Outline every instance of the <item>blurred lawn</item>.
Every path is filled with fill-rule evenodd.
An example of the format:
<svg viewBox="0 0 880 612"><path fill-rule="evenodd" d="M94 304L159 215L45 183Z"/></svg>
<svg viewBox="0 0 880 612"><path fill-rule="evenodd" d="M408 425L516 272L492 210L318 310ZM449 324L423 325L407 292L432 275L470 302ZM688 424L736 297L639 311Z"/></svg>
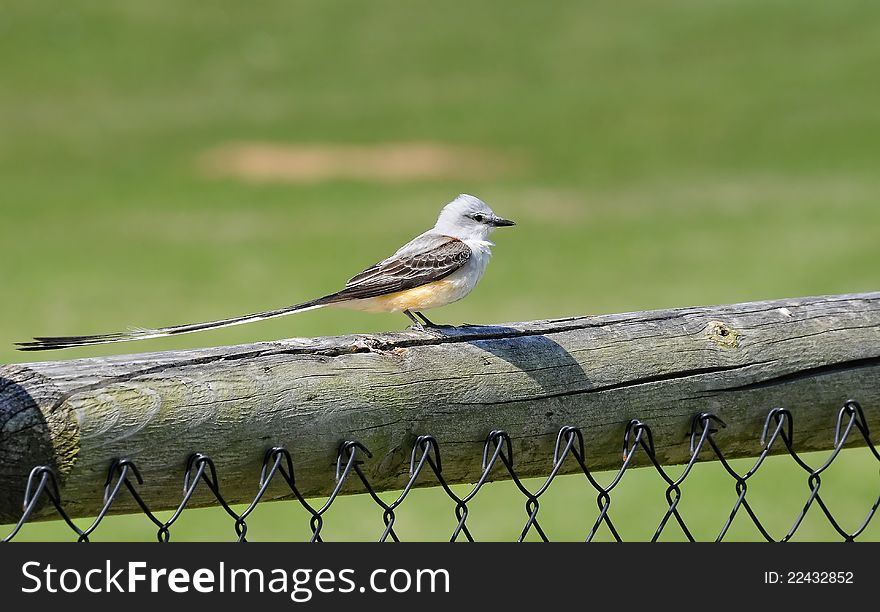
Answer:
<svg viewBox="0 0 880 612"><path fill-rule="evenodd" d="M28 361L10 343L36 335L97 332L211 319L288 304L334 290L346 278L432 223L440 206L462 190L479 195L520 226L502 234L488 275L469 299L436 313L440 321L476 323L870 290L880 286L880 79L880 3L844 0L830 4L772 0L512 3L501 2L214 2L209 8L166 0L57 3L15 0L5 3L0 26L0 241L5 297L0 303L0 363ZM236 141L335 143L433 142L477 147L525 158L524 169L506 177L385 182L252 183L204 178L195 163L206 149ZM66 352L67 357L238 343L274 338L399 329L406 323L401 316L322 311L254 325L177 338ZM880 489L877 473L862 451L850 451L832 471L827 498L847 526L856 525ZM655 475L642 470L626 477L612 514L625 536L648 538L662 515L663 492ZM690 479L681 510L698 535L713 538L734 499L733 485L707 464ZM807 497L805 479L789 459L773 460L753 502L782 531ZM596 502L576 479L566 478L552 487L543 525L556 538L583 538ZM476 498L473 531L484 539L511 539L525 519L511 483L498 483ZM400 515L400 533L409 538L437 538L451 531L453 512L438 491L416 491ZM382 518L365 499L346 498L327 517L327 539L375 538ZM302 538L307 524L287 503L260 506L251 525L254 539ZM233 532L220 512L188 511L172 533L175 539L225 538ZM144 518L121 516L97 532L99 539L152 538ZM810 513L801 533L806 540L833 536L818 514ZM22 539L60 538L59 525L29 525ZM736 526L731 537L751 539L756 532ZM336 254L325 261L313 254L326 248ZM867 539L880 539L876 520Z"/></svg>

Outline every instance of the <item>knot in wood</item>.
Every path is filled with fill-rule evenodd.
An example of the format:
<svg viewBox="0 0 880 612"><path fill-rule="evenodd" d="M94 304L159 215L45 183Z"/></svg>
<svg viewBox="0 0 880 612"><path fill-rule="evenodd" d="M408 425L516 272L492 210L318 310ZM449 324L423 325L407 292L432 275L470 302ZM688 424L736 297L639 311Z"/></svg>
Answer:
<svg viewBox="0 0 880 612"><path fill-rule="evenodd" d="M710 321L707 325L705 330L706 332L704 337L713 342L725 348L736 348L738 345L738 339L741 333L720 321Z"/></svg>

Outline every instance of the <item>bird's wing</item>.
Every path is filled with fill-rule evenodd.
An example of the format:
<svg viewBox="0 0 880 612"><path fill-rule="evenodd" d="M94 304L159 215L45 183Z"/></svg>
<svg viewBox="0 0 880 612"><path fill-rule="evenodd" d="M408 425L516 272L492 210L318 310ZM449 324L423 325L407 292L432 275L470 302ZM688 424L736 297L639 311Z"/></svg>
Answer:
<svg viewBox="0 0 880 612"><path fill-rule="evenodd" d="M444 278L464 266L471 256L471 249L461 240L447 236L426 234L421 236L407 245L392 256L368 268L348 281L344 289L332 296L332 302L354 299L367 299L413 288Z"/></svg>

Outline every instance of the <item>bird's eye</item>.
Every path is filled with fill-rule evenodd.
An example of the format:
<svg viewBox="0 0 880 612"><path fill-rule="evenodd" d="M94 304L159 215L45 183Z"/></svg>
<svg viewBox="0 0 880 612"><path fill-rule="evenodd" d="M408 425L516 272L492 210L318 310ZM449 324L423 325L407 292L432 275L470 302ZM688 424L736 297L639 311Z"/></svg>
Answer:
<svg viewBox="0 0 880 612"><path fill-rule="evenodd" d="M484 221L484 216L481 214L476 214L471 217L476 221L476 222L481 223Z"/></svg>

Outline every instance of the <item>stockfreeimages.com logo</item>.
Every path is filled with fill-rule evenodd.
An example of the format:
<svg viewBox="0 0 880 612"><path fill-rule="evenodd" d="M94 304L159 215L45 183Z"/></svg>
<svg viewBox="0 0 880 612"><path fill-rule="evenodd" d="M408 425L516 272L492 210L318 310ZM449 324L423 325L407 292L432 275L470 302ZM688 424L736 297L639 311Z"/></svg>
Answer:
<svg viewBox="0 0 880 612"><path fill-rule="evenodd" d="M339 570L302 568L292 569L227 568L225 562L220 562L216 568L203 567L192 571L182 568L149 567L144 561L131 561L121 567L114 567L108 559L104 566L83 570L71 568L61 569L33 560L23 564L21 570L25 583L20 590L24 593L150 593L169 591L176 593L259 593L288 594L292 602L303 603L310 601L316 593L450 593L450 573L444 569L376 569L370 572L367 580L359 585L355 578L356 571L352 568Z"/></svg>

